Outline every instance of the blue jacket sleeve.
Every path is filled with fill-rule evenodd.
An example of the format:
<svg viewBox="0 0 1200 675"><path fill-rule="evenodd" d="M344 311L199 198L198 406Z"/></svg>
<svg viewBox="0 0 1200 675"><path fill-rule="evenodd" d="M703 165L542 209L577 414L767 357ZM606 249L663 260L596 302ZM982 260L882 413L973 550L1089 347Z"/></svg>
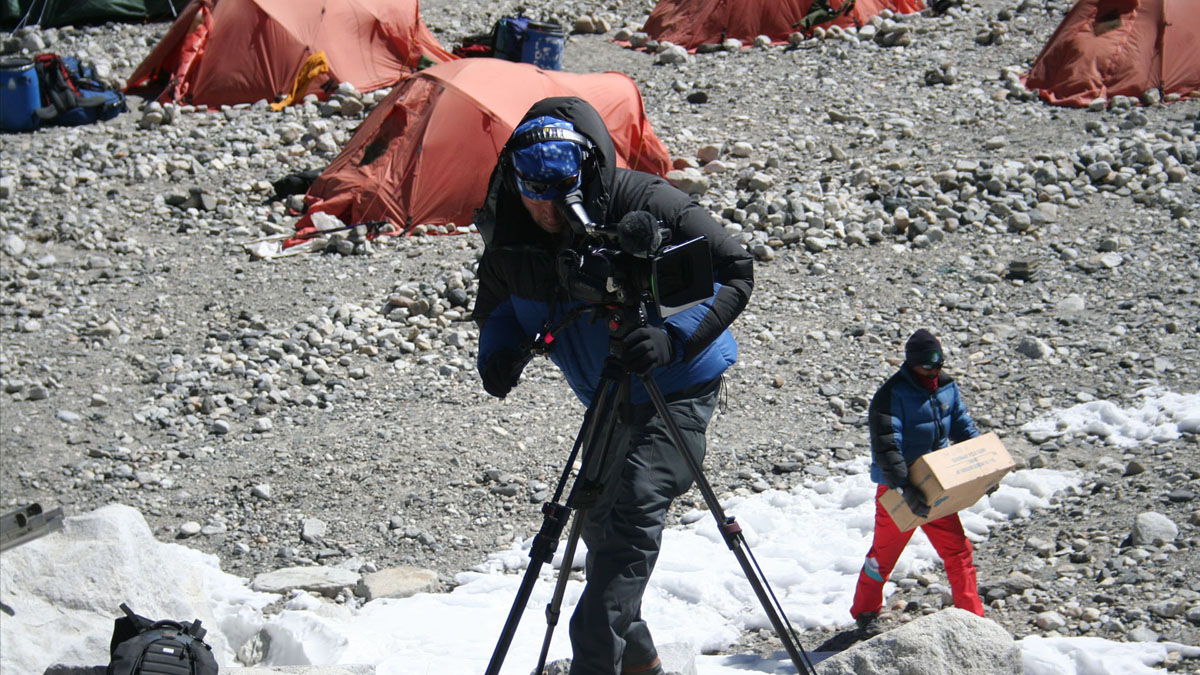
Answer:
<svg viewBox="0 0 1200 675"><path fill-rule="evenodd" d="M950 413L951 420L950 437L951 441L955 443L977 437L979 433L972 418L969 414L962 399L960 390L956 385L954 398Z"/></svg>
<svg viewBox="0 0 1200 675"><path fill-rule="evenodd" d="M472 316L480 330L479 348L477 367L481 372L488 361L496 352L507 349L519 350L525 337L517 319L507 284L500 273L494 257L485 251L479 267L480 281L478 294Z"/></svg>

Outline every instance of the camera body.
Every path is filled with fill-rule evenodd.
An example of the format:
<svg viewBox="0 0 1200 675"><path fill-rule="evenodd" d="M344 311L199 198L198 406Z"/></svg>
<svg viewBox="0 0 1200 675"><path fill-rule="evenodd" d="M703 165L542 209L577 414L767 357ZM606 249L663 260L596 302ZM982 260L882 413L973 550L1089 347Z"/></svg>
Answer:
<svg viewBox="0 0 1200 675"><path fill-rule="evenodd" d="M667 242L671 234L648 212L633 212L616 224L597 226L589 224L576 228L578 245L562 250L557 260L557 274L572 300L597 305L617 305L628 307L644 304L650 317L666 318L702 303L713 296L713 274L711 252L704 236L675 244Z"/></svg>

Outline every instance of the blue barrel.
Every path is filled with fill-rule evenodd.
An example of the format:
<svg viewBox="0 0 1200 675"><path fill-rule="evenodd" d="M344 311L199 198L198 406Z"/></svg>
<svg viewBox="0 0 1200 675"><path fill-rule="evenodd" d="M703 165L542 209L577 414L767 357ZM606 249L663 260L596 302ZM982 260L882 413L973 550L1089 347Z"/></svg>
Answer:
<svg viewBox="0 0 1200 675"><path fill-rule="evenodd" d="M532 64L544 70L561 70L566 35L564 29L556 24L530 22L525 32L521 56L521 62Z"/></svg>
<svg viewBox="0 0 1200 675"><path fill-rule="evenodd" d="M20 57L11 57L0 60L0 129L7 131L27 131L37 128L38 120L35 112L41 105L41 96L37 73L32 60Z"/></svg>

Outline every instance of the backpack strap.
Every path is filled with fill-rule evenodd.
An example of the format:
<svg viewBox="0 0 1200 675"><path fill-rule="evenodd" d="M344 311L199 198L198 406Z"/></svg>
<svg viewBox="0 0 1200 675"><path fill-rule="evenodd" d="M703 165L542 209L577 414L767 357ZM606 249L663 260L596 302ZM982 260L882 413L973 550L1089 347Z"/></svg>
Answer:
<svg viewBox="0 0 1200 675"><path fill-rule="evenodd" d="M184 624L186 633L195 639L202 641L207 632L207 630L201 626L201 619L194 619L192 622Z"/></svg>
<svg viewBox="0 0 1200 675"><path fill-rule="evenodd" d="M37 54L34 59L41 89L43 106L36 111L39 118L46 120L52 120L61 114L77 106L78 91L72 83L68 71L57 54Z"/></svg>
<svg viewBox="0 0 1200 675"><path fill-rule="evenodd" d="M156 624L161 623L135 613L129 608L127 604L123 603L119 606L125 614L125 619L129 621L131 625L135 628L137 632L142 632L156 626Z"/></svg>
<svg viewBox="0 0 1200 675"><path fill-rule="evenodd" d="M185 624L174 620L160 620L152 623L149 627L150 630L157 630L166 629L175 631L181 633L188 633L187 628Z"/></svg>
<svg viewBox="0 0 1200 675"><path fill-rule="evenodd" d="M115 619L113 633L110 643L110 655L115 653L118 646L122 643L142 633L152 626L154 622L133 612L126 603L121 603L120 608L125 615Z"/></svg>

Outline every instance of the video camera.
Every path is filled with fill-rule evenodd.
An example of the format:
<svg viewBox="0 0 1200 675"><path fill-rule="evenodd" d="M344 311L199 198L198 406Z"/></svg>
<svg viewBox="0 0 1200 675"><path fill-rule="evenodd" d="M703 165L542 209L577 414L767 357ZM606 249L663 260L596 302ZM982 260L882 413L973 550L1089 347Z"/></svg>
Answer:
<svg viewBox="0 0 1200 675"><path fill-rule="evenodd" d="M591 304L632 306L645 301L648 312L663 319L701 303L713 296L713 273L711 253L707 242L703 236L679 243L670 243L670 230L647 211L634 211L626 214L617 224L597 226L583 207L580 194L577 190L565 195L559 206L568 219L579 243L562 251L557 261L557 272L571 299Z"/></svg>

